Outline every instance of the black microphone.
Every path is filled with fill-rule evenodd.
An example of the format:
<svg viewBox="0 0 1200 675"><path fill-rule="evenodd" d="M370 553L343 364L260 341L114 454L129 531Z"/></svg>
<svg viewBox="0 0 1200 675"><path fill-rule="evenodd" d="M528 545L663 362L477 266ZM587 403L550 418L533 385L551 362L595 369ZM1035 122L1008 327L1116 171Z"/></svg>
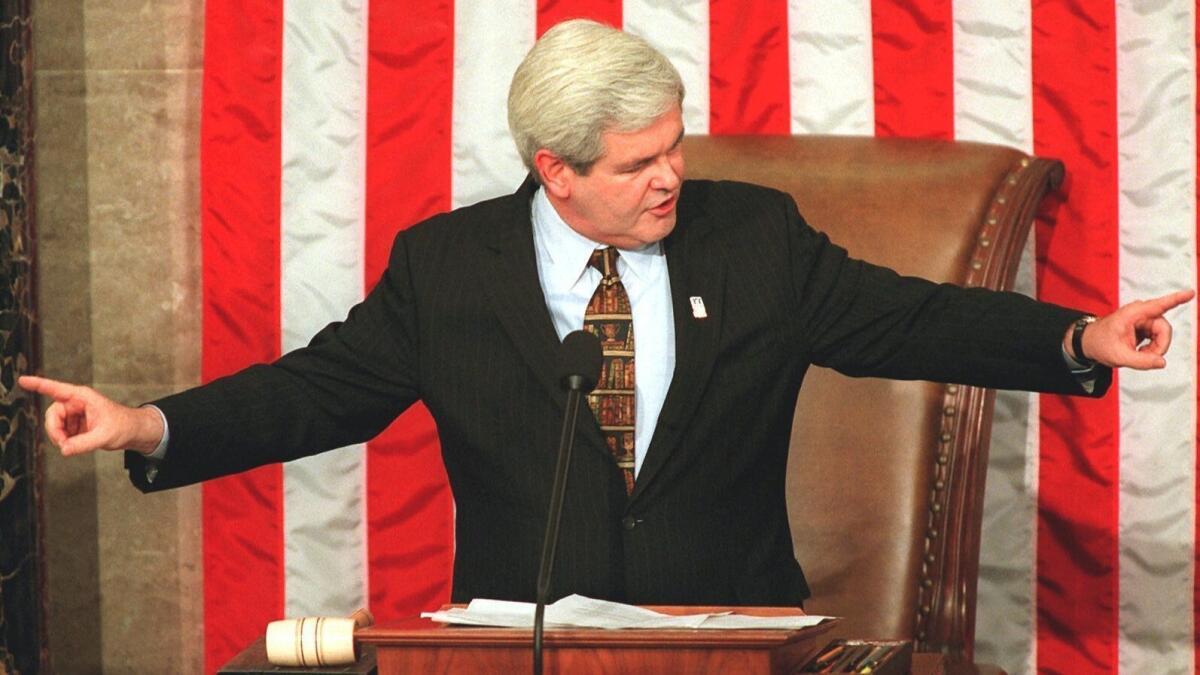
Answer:
<svg viewBox="0 0 1200 675"><path fill-rule="evenodd" d="M592 334L582 329L566 335L560 353L558 379L567 392L567 400L560 441L547 523L537 583L533 647L533 671L535 675L541 675L543 671L543 639L545 606L551 579L571 452L573 448L578 410L582 395L591 391L596 385L602 365L602 350L599 340Z"/></svg>
<svg viewBox="0 0 1200 675"><path fill-rule="evenodd" d="M600 342L596 336L586 330L578 330L570 333L565 337L560 354L558 377L560 384L569 392L574 391L588 393L595 387L600 373L603 357Z"/></svg>

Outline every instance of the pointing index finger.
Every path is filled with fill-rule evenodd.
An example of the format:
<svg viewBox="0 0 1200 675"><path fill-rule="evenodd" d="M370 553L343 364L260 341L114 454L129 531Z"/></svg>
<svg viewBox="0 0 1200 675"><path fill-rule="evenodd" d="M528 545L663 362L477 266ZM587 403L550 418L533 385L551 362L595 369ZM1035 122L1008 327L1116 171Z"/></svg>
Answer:
<svg viewBox="0 0 1200 675"><path fill-rule="evenodd" d="M19 381L20 386L26 390L49 396L57 400L65 400L71 398L75 393L76 386L67 383L36 376L20 376Z"/></svg>
<svg viewBox="0 0 1200 675"><path fill-rule="evenodd" d="M1153 313L1160 316L1166 312L1174 308L1191 300L1195 294L1194 290L1180 290L1157 298L1151 299L1146 301L1146 306Z"/></svg>

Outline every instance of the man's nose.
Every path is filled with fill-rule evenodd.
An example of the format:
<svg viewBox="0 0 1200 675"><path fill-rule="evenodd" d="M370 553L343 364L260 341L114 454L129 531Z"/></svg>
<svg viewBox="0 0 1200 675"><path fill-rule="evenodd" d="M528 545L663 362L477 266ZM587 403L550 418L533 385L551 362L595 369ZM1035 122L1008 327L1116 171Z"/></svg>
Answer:
<svg viewBox="0 0 1200 675"><path fill-rule="evenodd" d="M680 185L682 178L681 173L673 163L669 157L664 156L659 158L655 164L655 173L651 182L651 187L655 189L667 191L673 191Z"/></svg>

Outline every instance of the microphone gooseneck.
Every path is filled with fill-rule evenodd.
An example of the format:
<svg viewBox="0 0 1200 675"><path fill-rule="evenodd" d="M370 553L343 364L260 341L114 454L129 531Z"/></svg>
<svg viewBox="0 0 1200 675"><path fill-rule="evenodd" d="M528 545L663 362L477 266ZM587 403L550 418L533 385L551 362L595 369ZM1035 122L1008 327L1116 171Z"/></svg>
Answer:
<svg viewBox="0 0 1200 675"><path fill-rule="evenodd" d="M543 671L543 642L545 606L551 580L571 453L574 442L576 423L582 395L591 391L596 385L601 368L602 352L599 340L589 332L581 330L569 333L563 341L557 379L567 391L567 399L544 540L537 583L533 646L533 675L541 675Z"/></svg>

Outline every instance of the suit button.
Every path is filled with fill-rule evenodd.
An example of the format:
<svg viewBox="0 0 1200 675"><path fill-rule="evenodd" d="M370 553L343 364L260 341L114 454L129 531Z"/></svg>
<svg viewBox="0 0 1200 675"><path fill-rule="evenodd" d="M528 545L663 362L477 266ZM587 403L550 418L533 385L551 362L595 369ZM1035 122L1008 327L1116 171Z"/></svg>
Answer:
<svg viewBox="0 0 1200 675"><path fill-rule="evenodd" d="M621 519L621 524L624 530L630 531L636 528L638 524L638 520L631 516L627 516Z"/></svg>

